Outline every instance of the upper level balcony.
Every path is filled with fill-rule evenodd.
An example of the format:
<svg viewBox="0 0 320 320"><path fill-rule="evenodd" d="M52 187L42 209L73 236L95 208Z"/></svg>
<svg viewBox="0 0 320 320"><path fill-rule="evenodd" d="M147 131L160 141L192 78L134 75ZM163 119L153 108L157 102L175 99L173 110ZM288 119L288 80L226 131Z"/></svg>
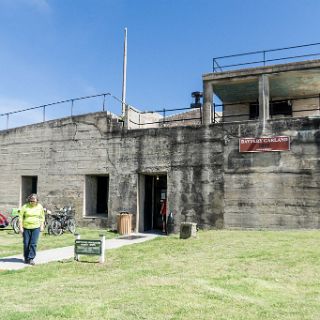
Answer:
<svg viewBox="0 0 320 320"><path fill-rule="evenodd" d="M203 109L204 123L219 122L228 122L252 120L266 121L277 118L290 117L320 116L320 60L304 60L309 58L320 57L319 53L309 52L316 46L320 47L320 43L302 46L253 52L245 54L233 55L215 58L213 64L213 72L203 75L204 99ZM234 59L239 57L243 62L220 65L217 60ZM305 54L293 55L287 55L283 53L293 49L306 50ZM243 60L257 54L262 54L263 59ZM281 52L282 57L272 58L266 58L268 54L273 54ZM282 63L288 59L290 62Z"/></svg>

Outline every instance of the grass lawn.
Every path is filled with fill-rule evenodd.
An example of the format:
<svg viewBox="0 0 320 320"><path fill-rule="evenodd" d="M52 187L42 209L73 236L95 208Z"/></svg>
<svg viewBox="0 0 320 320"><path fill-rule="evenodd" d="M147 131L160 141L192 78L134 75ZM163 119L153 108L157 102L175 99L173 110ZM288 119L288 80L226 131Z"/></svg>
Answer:
<svg viewBox="0 0 320 320"><path fill-rule="evenodd" d="M225 231L200 231L196 239L181 240L177 235L159 238L140 244L107 251L105 264L93 263L90 259L86 262L67 261L29 267L18 271L0 271L0 287L1 319L5 320L52 319L153 319L272 319L320 319L320 233L316 231L283 231L279 232L265 231ZM0 252L3 252L2 237L0 232Z"/></svg>

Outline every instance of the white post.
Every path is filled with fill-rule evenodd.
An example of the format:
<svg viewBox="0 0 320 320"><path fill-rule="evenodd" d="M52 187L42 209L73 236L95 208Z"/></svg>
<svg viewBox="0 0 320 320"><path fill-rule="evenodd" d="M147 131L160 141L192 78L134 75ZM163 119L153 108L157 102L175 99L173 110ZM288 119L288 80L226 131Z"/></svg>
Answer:
<svg viewBox="0 0 320 320"><path fill-rule="evenodd" d="M122 94L122 113L123 117L125 114L126 96L126 82L127 64L127 28L125 28L124 31L125 31L124 42L124 49L123 68L123 77Z"/></svg>
<svg viewBox="0 0 320 320"><path fill-rule="evenodd" d="M77 255L75 251L74 259L77 261L79 261L79 256L78 253ZM76 240L80 240L80 234L75 234Z"/></svg>
<svg viewBox="0 0 320 320"><path fill-rule="evenodd" d="M103 235L98 235L100 236L101 244L101 254L99 260L100 263L104 263L105 261L105 236Z"/></svg>

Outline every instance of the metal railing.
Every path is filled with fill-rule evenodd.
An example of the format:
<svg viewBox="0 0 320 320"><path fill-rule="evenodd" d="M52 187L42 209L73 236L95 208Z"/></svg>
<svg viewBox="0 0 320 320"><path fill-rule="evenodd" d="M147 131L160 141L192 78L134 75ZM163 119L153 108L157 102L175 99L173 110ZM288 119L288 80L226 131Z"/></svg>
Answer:
<svg viewBox="0 0 320 320"><path fill-rule="evenodd" d="M272 62L277 62L287 60L304 60L301 58L316 57L316 56L320 57L320 52L314 53L315 52L292 55L279 57L275 57L273 58L269 56L272 53L276 53L282 51L297 50L302 48L305 50L310 47L317 47L318 45L318 50L320 51L320 43L311 43L313 44L308 44L289 47L256 51L237 54L227 55L213 58L213 72L223 72L227 68L235 68L239 67L252 65L265 66ZM253 56L257 57L258 55L258 60L250 61L245 61L236 63L237 59L241 57L248 57ZM228 60L232 59L235 63L224 65L220 65L220 61L225 59L229 59Z"/></svg>
<svg viewBox="0 0 320 320"><path fill-rule="evenodd" d="M6 117L6 129L9 129L9 119L11 115L17 114L32 110L41 109L42 109L43 117L42 121L45 122L46 120L46 109L53 106L70 103L70 116L74 115L75 102L82 100L92 99L93 98L101 97L103 98L102 103L102 108L101 106L102 111L105 111L106 103L106 96L110 96L112 94L108 93L102 93L100 94L87 96L69 99L55 102L47 104L34 107L27 108L15 111L0 114L0 118L2 117Z"/></svg>

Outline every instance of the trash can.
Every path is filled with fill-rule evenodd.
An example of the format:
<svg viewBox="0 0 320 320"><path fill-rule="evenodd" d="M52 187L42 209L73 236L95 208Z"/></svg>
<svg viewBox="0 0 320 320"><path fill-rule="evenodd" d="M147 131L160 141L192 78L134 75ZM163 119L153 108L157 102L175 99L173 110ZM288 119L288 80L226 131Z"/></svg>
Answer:
<svg viewBox="0 0 320 320"><path fill-rule="evenodd" d="M182 222L180 226L180 239L187 239L191 237L196 237L197 231L197 225L196 223L186 222Z"/></svg>
<svg viewBox="0 0 320 320"><path fill-rule="evenodd" d="M129 235L131 234L132 226L132 214L128 212L120 212L117 216L117 230L120 235Z"/></svg>

